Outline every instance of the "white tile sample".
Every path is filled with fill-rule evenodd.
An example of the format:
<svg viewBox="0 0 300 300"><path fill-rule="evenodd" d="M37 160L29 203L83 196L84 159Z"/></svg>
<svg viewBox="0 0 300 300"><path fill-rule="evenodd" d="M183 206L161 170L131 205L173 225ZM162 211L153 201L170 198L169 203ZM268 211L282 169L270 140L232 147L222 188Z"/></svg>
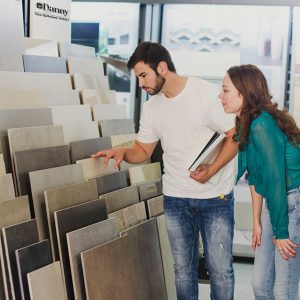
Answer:
<svg viewBox="0 0 300 300"><path fill-rule="evenodd" d="M59 106L51 107L52 111L53 124L56 125L63 125L70 122L91 122L92 120L91 109L90 105L67 105L63 106Z"/></svg>
<svg viewBox="0 0 300 300"><path fill-rule="evenodd" d="M49 56L29 55L23 55L24 69L25 72L49 73L67 73L67 64L66 59L62 58Z"/></svg>
<svg viewBox="0 0 300 300"><path fill-rule="evenodd" d="M129 168L129 174L131 185L142 183L148 181L152 181L161 179L161 169L160 164L158 161L157 163L147 164L135 167L133 167Z"/></svg>
<svg viewBox="0 0 300 300"><path fill-rule="evenodd" d="M109 85L108 78L107 76L91 75L85 74L74 74L73 77L74 85L75 89L79 90L80 91L84 89L109 89Z"/></svg>
<svg viewBox="0 0 300 300"><path fill-rule="evenodd" d="M68 63L68 73L73 74L77 73L82 74L86 74L104 76L104 69L103 62L98 60L85 58L75 57L68 57L67 61Z"/></svg>
<svg viewBox="0 0 300 300"><path fill-rule="evenodd" d="M0 55L0 71L9 71L20 72L24 72L24 69L22 55L20 54L8 54L6 55Z"/></svg>
<svg viewBox="0 0 300 300"><path fill-rule="evenodd" d="M25 37L24 38L25 54L31 55L50 56L54 57L58 57L58 48L57 41L51 40L40 39Z"/></svg>
<svg viewBox="0 0 300 300"><path fill-rule="evenodd" d="M12 174L3 174L5 175L0 175L0 201L3 201L15 198L15 191L12 176Z"/></svg>
<svg viewBox="0 0 300 300"><path fill-rule="evenodd" d="M91 104L89 105L96 104L116 104L117 100L116 91L107 89L83 89L81 93L82 103L85 104Z"/></svg>
<svg viewBox="0 0 300 300"><path fill-rule="evenodd" d="M96 59L95 52L95 48L81 45L68 43L64 42L60 42L58 43L59 55L61 57L67 58L70 56L87 58L94 59Z"/></svg>
<svg viewBox="0 0 300 300"><path fill-rule="evenodd" d="M93 119L96 121L106 120L113 119L124 119L128 117L127 114L126 107L125 105L115 104L94 104L93 106L92 104Z"/></svg>

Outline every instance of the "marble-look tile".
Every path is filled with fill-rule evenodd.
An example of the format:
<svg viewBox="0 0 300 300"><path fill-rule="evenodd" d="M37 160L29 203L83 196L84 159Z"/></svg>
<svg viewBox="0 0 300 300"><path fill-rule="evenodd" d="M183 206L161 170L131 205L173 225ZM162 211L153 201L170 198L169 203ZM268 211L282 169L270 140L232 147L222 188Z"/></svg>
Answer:
<svg viewBox="0 0 300 300"><path fill-rule="evenodd" d="M98 151L102 150L106 150L111 148L111 141L109 137L100 137L102 138L97 138L72 142L70 143L71 157L71 162L75 164L77 160L79 160L91 157L90 156Z"/></svg>
<svg viewBox="0 0 300 300"><path fill-rule="evenodd" d="M51 264L32 272L27 274L29 288L30 294L30 300L67 300L67 298L61 270L61 265L59 261L58 261Z"/></svg>
<svg viewBox="0 0 300 300"><path fill-rule="evenodd" d="M105 199L106 203L107 212L110 213L117 211L137 203L139 202L139 196L137 186L129 186L106 194L100 195L99 199Z"/></svg>
<svg viewBox="0 0 300 300"><path fill-rule="evenodd" d="M81 45L68 43L64 42L59 42L58 45L59 52L59 56L62 57L67 58L71 56L72 57L80 57L84 58L95 59L96 57L95 52L95 48Z"/></svg>
<svg viewBox="0 0 300 300"><path fill-rule="evenodd" d="M138 186L140 198L141 201L146 200L150 198L154 198L154 197L162 195L162 181L160 180L154 180L156 181L152 181L139 184Z"/></svg>
<svg viewBox="0 0 300 300"><path fill-rule="evenodd" d="M101 195L113 192L114 191L128 187L127 175L127 171L118 171L120 172L116 172L98 177L95 178L97 183L98 196L99 195Z"/></svg>
<svg viewBox="0 0 300 300"><path fill-rule="evenodd" d="M68 144L64 146L60 146L29 150L21 151L16 151L14 154L14 160L17 182L19 195L31 195L30 186L29 176L29 172L50 168L62 166L71 164L70 163L69 148Z"/></svg>
<svg viewBox="0 0 300 300"><path fill-rule="evenodd" d="M92 121L91 109L90 105L67 105L65 106L59 106L51 107L52 111L53 124L56 125L62 125L66 123L73 122L88 122Z"/></svg>
<svg viewBox="0 0 300 300"><path fill-rule="evenodd" d="M109 86L108 77L106 76L93 75L85 74L74 74L73 77L74 85L75 89L76 89L80 91L86 89L99 89L103 90L104 89L108 89L109 91Z"/></svg>
<svg viewBox="0 0 300 300"><path fill-rule="evenodd" d="M130 252L133 257L135 269L135 283L137 298L141 300L163 299L167 300L167 297L164 279L163 268L158 233L157 228L156 219L154 218L128 229L121 233L121 235L126 234L128 235L130 244Z"/></svg>
<svg viewBox="0 0 300 300"><path fill-rule="evenodd" d="M147 164L135 167L133 167L129 168L129 174L131 185L142 183L148 181L152 181L161 179L161 171L160 164L158 161L157 163Z"/></svg>
<svg viewBox="0 0 300 300"><path fill-rule="evenodd" d="M5 175L6 173L6 169L4 159L3 154L0 154L0 175Z"/></svg>
<svg viewBox="0 0 300 300"><path fill-rule="evenodd" d="M29 37L24 37L25 54L32 55L47 56L58 57L58 48L57 41L51 40L38 39Z"/></svg>
<svg viewBox="0 0 300 300"><path fill-rule="evenodd" d="M137 134L134 133L132 134L113 135L109 138L111 138L111 143L113 148L126 147L130 147L135 143Z"/></svg>
<svg viewBox="0 0 300 300"><path fill-rule="evenodd" d="M135 204L120 210L116 211L107 215L109 216L107 217L112 218L112 217L116 218L118 224L118 228L119 232L123 231L146 220L147 219L145 207L145 204L142 202Z"/></svg>
<svg viewBox="0 0 300 300"><path fill-rule="evenodd" d="M174 261L171 250L165 222L165 215L161 215L156 218L159 238L163 265L164 274L165 282L167 293L167 298L170 299L177 299L176 292L175 280Z"/></svg>
<svg viewBox="0 0 300 300"><path fill-rule="evenodd" d="M5 175L0 175L0 202L2 201L11 199L15 198L15 191L12 176L12 174L3 174Z"/></svg>
<svg viewBox="0 0 300 300"><path fill-rule="evenodd" d="M81 253L81 258L82 262L85 286L87 299L92 300L120 300L118 299L127 300L138 300L135 290L134 273L134 263L130 251L129 239L127 235L121 237L109 242Z"/></svg>
<svg viewBox="0 0 300 300"><path fill-rule="evenodd" d="M83 169L84 177L86 180L91 179L99 176L118 171L114 167L115 162L113 160L109 160L108 164L105 168L104 165L104 158L100 157L101 158L89 158L81 160L76 161L77 164L81 164Z"/></svg>
<svg viewBox="0 0 300 300"><path fill-rule="evenodd" d="M24 72L24 68L23 64L22 55L20 54L9 54L5 55L0 55L0 71L9 71L20 72Z"/></svg>
<svg viewBox="0 0 300 300"><path fill-rule="evenodd" d="M99 124L101 132L101 136L106 136L134 134L135 132L134 123L132 119L114 119L112 120L103 120L99 121Z"/></svg>
<svg viewBox="0 0 300 300"><path fill-rule="evenodd" d="M149 218L152 218L160 215L164 213L163 200L163 195L159 196L156 196L158 197L148 199L147 202L148 210L149 214Z"/></svg>
<svg viewBox="0 0 300 300"><path fill-rule="evenodd" d="M50 56L30 55L23 55L24 69L25 72L29 72L48 73L67 73L67 63L66 59L57 57Z"/></svg>
<svg viewBox="0 0 300 300"><path fill-rule="evenodd" d="M113 119L125 119L128 117L127 114L126 107L125 105L115 104L93 104L92 107L93 119L96 121L106 120Z"/></svg>
<svg viewBox="0 0 300 300"><path fill-rule="evenodd" d="M45 203L47 215L47 220L48 226L51 245L53 256L56 260L59 257L58 252L56 233L54 218L54 212L63 209L97 199L97 186L95 180L92 180L87 182L83 182L67 185L52 189L47 190L44 192L45 198Z"/></svg>
<svg viewBox="0 0 300 300"><path fill-rule="evenodd" d="M29 273L52 263L53 262L50 248L50 244L48 240L45 240L16 250L15 252L18 272L22 300L30 300L29 288L27 278L27 273Z"/></svg>
<svg viewBox="0 0 300 300"><path fill-rule="evenodd" d="M71 275L70 264L67 246L66 233L73 231L103 220L107 219L107 214L104 200L99 199L91 201L64 209L55 212L54 214L56 231L58 243L60 261L62 262L63 269L62 269L65 280L68 298L73 299L74 295Z"/></svg>
<svg viewBox="0 0 300 300"><path fill-rule="evenodd" d="M88 250L118 237L117 225L115 219L109 219L85 227L68 233L66 234L70 261L71 272L74 292L76 300L82 300L86 299L85 292L84 283L80 253Z"/></svg>
<svg viewBox="0 0 300 300"><path fill-rule="evenodd" d="M43 90L47 90L51 89L58 90L64 90L68 89L71 90L72 88L71 78L69 74L62 74L40 73L18 72L0 71L0 89L15 89L17 81L18 85L18 89L30 90L34 89Z"/></svg>
<svg viewBox="0 0 300 300"><path fill-rule="evenodd" d="M64 166L46 169L30 172L29 175L34 211L37 222L39 232L40 240L45 239L49 237L49 231L48 227L46 210L45 205L45 200L44 191L55 188L70 184L82 182L84 179L83 175L83 171L80 165L67 165Z"/></svg>
<svg viewBox="0 0 300 300"><path fill-rule="evenodd" d="M116 104L117 102L117 98L116 91L107 89L83 89L81 95L83 105L84 104L88 104L92 105L95 104Z"/></svg>
<svg viewBox="0 0 300 300"><path fill-rule="evenodd" d="M18 273L16 261L15 250L16 250L39 241L38 234L37 226L35 220L30 220L18 224L3 228L2 231L5 253L5 257L8 268L8 271L11 289L12 299L17 300L21 299L20 286L18 278Z"/></svg>
<svg viewBox="0 0 300 300"><path fill-rule="evenodd" d="M74 74L77 73L95 75L104 76L104 69L103 62L98 60L92 59L83 58L75 57L68 57L67 61L68 63L68 70L70 74Z"/></svg>

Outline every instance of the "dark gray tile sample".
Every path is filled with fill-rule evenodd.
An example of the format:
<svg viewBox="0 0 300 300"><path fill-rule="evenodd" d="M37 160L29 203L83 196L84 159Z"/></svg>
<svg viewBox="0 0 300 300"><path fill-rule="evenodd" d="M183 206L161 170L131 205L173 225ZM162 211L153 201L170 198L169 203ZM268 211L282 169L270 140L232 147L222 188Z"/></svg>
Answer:
<svg viewBox="0 0 300 300"><path fill-rule="evenodd" d="M109 137L101 137L103 138L98 138L83 140L80 141L70 142L71 159L72 163L76 163L77 160L88 158L93 154L101 150L106 150L111 148L111 141Z"/></svg>
<svg viewBox="0 0 300 300"><path fill-rule="evenodd" d="M18 189L20 195L31 195L30 187L29 172L34 171L51 168L62 166L71 164L70 163L69 148L68 144L63 146L52 147L30 150L22 151L18 151L14 153L14 159Z"/></svg>
<svg viewBox="0 0 300 300"><path fill-rule="evenodd" d="M124 169L124 171L115 172L110 174L108 174L98 177L95 178L97 183L98 195L102 195L108 193L110 193L114 191L128 187L127 173Z"/></svg>
<svg viewBox="0 0 300 300"><path fill-rule="evenodd" d="M24 71L27 72L49 73L67 73L67 64L66 59L57 57L44 56L30 55L23 55Z"/></svg>
<svg viewBox="0 0 300 300"><path fill-rule="evenodd" d="M30 245L39 241L38 232L36 222L34 219L29 221L24 222L11 226L3 228L2 230L5 252L6 261L8 269L9 276L11 287L12 298L15 300L21 299L20 287L19 282L15 251L16 250L26 246Z"/></svg>
<svg viewBox="0 0 300 300"><path fill-rule="evenodd" d="M132 119L112 119L110 120L103 120L98 122L98 123L100 127L101 135L102 137L115 135L130 134L136 133L135 132L134 123Z"/></svg>
<svg viewBox="0 0 300 300"><path fill-rule="evenodd" d="M49 240L45 240L22 248L15 251L18 271L22 300L30 300L29 288L27 278L27 273L29 273L52 263L53 263L52 257L51 253Z"/></svg>
<svg viewBox="0 0 300 300"><path fill-rule="evenodd" d="M73 231L103 220L107 219L107 214L106 210L105 201L100 199L92 201L57 211L54 214L56 230L59 251L60 261L62 262L63 270L67 292L68 298L70 299L74 297L73 287L72 283L70 265L67 246L66 233Z"/></svg>
<svg viewBox="0 0 300 300"><path fill-rule="evenodd" d="M134 263L130 251L129 239L126 235L109 242L81 253L81 257L83 269L85 286L87 298L89 300L135 300L139 299L136 294L135 289L135 284Z"/></svg>
<svg viewBox="0 0 300 300"><path fill-rule="evenodd" d="M138 185L139 192L140 198L141 201L149 199L157 196L162 195L162 181L160 180L155 180L157 181L146 182Z"/></svg>
<svg viewBox="0 0 300 300"><path fill-rule="evenodd" d="M165 196L161 195L147 200L146 199L147 205L149 216L149 218L152 218L160 215L164 213L163 201L164 197Z"/></svg>
<svg viewBox="0 0 300 300"><path fill-rule="evenodd" d="M135 269L135 283L137 298L140 300L167 299L166 292L162 262L159 240L156 219L154 218L137 225L121 233L121 235L126 234L128 235L130 244L130 252L133 257Z"/></svg>

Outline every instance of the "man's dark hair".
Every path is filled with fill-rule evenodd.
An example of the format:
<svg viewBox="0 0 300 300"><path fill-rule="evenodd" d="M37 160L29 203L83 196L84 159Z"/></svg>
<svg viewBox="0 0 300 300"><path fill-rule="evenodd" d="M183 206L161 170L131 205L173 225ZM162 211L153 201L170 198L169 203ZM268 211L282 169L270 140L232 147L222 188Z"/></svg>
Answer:
<svg viewBox="0 0 300 300"><path fill-rule="evenodd" d="M160 62L163 61L167 64L169 70L176 73L176 70L173 62L172 61L171 57L167 49L161 45L157 43L148 42L144 42L137 46L137 47L132 55L129 60L127 64L128 69L133 69L138 62L143 62L148 65L157 73L157 67Z"/></svg>

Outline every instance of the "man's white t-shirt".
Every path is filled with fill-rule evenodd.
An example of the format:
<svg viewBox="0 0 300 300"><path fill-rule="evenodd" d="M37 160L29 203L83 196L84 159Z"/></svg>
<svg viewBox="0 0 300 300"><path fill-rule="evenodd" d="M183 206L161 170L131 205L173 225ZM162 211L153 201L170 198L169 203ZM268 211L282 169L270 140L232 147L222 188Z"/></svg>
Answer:
<svg viewBox="0 0 300 300"><path fill-rule="evenodd" d="M164 163L163 190L164 195L177 197L203 199L215 197L229 193L233 187L236 174L236 164L235 159L230 162L225 166L219 183L215 185L209 182L202 184L189 177L190 173L186 165L186 159L196 140L201 138L201 127L206 126L213 130L220 132L226 132L234 127L234 115L225 113L218 97L218 90L216 86L206 81L196 78L189 77L187 81L186 85L180 94L172 98L168 98L162 93L153 96L145 103L140 122L140 129L137 138L137 140L143 143L151 143L156 142L160 139L164 153L163 158Z"/></svg>

